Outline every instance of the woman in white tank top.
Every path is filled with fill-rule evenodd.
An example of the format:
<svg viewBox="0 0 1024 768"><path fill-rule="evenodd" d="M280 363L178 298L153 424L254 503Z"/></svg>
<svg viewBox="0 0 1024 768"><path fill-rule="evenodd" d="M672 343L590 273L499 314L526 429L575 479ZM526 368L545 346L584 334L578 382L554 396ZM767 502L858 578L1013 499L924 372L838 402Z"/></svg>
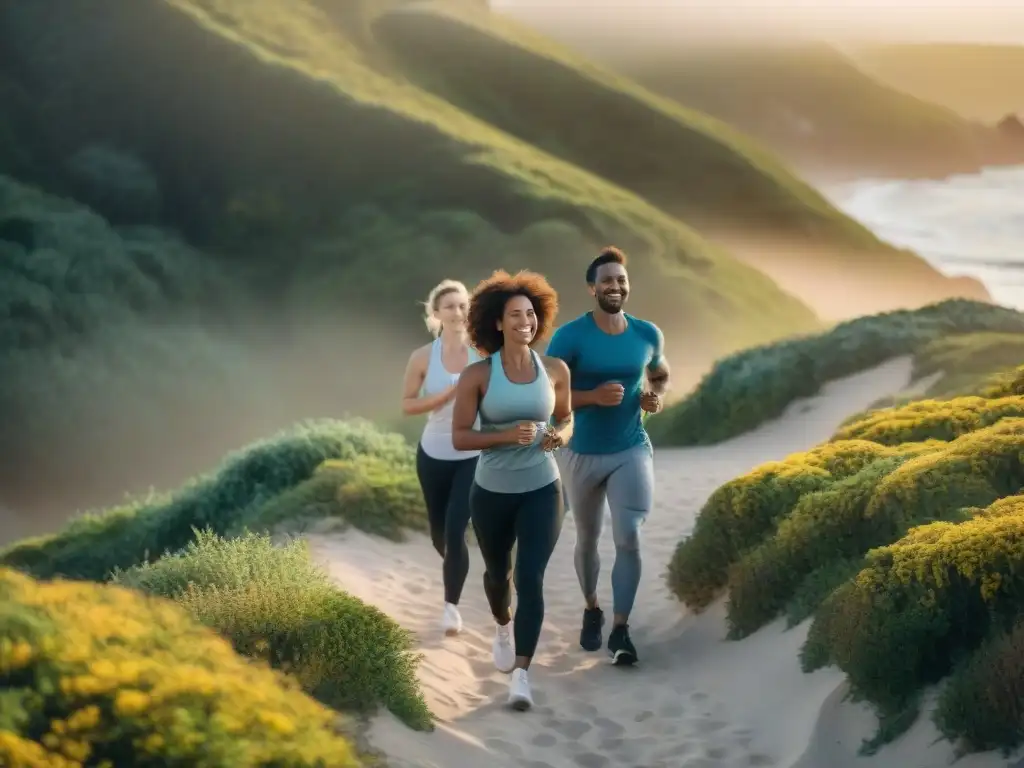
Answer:
<svg viewBox="0 0 1024 768"><path fill-rule="evenodd" d="M457 381L466 366L481 359L469 344L466 326L469 298L467 289L461 282L446 280L434 287L425 303L427 327L435 337L434 341L415 350L409 359L405 375L402 406L406 415L429 414L417 450L416 467L428 514L430 532L434 547L443 559L443 575L445 602L441 624L446 635L457 634L462 628L462 619L457 608L469 568L469 551L466 541L466 530L470 520L469 491L474 478L479 451L457 451L452 444L452 412Z"/></svg>

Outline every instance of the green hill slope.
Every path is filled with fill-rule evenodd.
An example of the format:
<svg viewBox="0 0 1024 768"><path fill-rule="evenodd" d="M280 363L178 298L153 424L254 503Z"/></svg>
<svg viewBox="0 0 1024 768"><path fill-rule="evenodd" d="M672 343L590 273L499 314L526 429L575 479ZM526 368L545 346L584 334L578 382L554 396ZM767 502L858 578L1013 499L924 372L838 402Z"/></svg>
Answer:
<svg viewBox="0 0 1024 768"><path fill-rule="evenodd" d="M825 317L840 318L897 307L918 305L953 296L987 299L986 291L974 281L950 281L910 252L893 249L838 212L813 189L786 169L775 155L724 122L684 106L597 65L516 22L484 11L454 11L444 3L416 2L377 16L372 27L377 41L388 44L399 65L423 87L532 144L629 189L684 221L768 275ZM904 123L917 119L922 132L939 136L904 95L878 85L831 52L843 65L843 99L867 86L892 97L893 109L874 92L862 97L860 123L870 119L877 136L895 108L906 113ZM583 32L572 31L571 40L609 63L642 61L624 47L587 45ZM722 82L723 68L733 63L715 60L692 71L698 86L705 71L711 71L708 87L729 103L731 85ZM804 86L805 75L781 68L768 75L776 92ZM833 141L844 151L852 133L845 128L846 113L834 118L827 112ZM974 130L958 119L926 104L919 108L924 117L951 120L957 129ZM819 95L807 88L801 99L813 110L821 110ZM885 151L874 147L863 150L889 162ZM944 159L951 155L945 145L938 150ZM738 83L744 79L741 62L736 73ZM788 145L806 149L803 138ZM917 149L919 137L903 142Z"/></svg>
<svg viewBox="0 0 1024 768"><path fill-rule="evenodd" d="M572 27L556 12L530 5L516 16L541 32L566 42L590 57L663 96L713 116L754 137L783 154L787 160L816 171L895 175L927 175L977 169L991 151L1004 151L1001 139L993 129L974 124L946 108L895 89L869 75L836 49L823 43L768 44L741 42L671 44L641 39L636 25L617 35L599 25Z"/></svg>
<svg viewBox="0 0 1024 768"><path fill-rule="evenodd" d="M964 116L994 123L1010 113L1024 114L1024 46L938 43L914 44L859 46L850 50L849 54L859 65L879 79L906 92L956 111Z"/></svg>
<svg viewBox="0 0 1024 768"><path fill-rule="evenodd" d="M542 269L562 292L565 316L588 306L582 271L599 247L615 242L631 253L634 280L648 316L664 326L673 346L694 361L817 326L810 309L634 193L529 145L409 82L371 38L369 5L265 0L112 0L33 3L0 0L0 78L5 99L0 125L4 204L0 207L3 355L3 478L9 504L31 510L37 494L57 494L63 486L83 504L110 503L112 491L176 482L234 443L301 417L352 412L389 416L407 351L424 338L416 301L442 277L456 276L471 284L497 267ZM77 271L89 297L70 305L67 269ZM75 426L65 413L98 413L96 418ZM139 300L134 279L157 296ZM145 247L133 246L140 226L146 230ZM183 384L192 369L200 385Z"/></svg>
<svg viewBox="0 0 1024 768"><path fill-rule="evenodd" d="M458 9L444 2L420 2L401 6L374 19L373 32L380 42L387 44L410 76L448 101L530 143L633 191L696 227L713 222L796 235L854 247L879 248L879 242L868 230L841 214L814 189L785 168L775 156L726 124L659 96L622 77L600 67L526 27L482 10Z"/></svg>

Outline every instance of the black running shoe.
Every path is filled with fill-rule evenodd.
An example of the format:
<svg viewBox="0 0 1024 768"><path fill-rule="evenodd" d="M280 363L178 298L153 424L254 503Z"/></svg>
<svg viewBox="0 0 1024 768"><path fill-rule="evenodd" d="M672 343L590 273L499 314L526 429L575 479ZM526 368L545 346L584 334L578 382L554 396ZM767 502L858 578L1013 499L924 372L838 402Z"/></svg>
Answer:
<svg viewBox="0 0 1024 768"><path fill-rule="evenodd" d="M584 611L580 636L580 644L583 649L590 652L596 651L600 649L603 641L602 629L604 624L603 611L599 608L585 609Z"/></svg>
<svg viewBox="0 0 1024 768"><path fill-rule="evenodd" d="M638 660L638 656L635 648L630 638L627 624L614 627L609 637L608 646L609 653L612 657L614 665L627 666L635 664Z"/></svg>

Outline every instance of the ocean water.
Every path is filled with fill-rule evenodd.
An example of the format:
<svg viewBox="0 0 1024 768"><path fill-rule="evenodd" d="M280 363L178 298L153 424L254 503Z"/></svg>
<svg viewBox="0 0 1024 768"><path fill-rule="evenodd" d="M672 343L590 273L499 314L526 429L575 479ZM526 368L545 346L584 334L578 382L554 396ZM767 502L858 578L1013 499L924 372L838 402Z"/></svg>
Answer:
<svg viewBox="0 0 1024 768"><path fill-rule="evenodd" d="M824 188L821 192L843 212L859 221L889 243L913 250L946 274L972 276L982 281L996 302L1024 310L1024 166L985 169L980 173L954 176L939 180L898 180L864 179Z"/></svg>

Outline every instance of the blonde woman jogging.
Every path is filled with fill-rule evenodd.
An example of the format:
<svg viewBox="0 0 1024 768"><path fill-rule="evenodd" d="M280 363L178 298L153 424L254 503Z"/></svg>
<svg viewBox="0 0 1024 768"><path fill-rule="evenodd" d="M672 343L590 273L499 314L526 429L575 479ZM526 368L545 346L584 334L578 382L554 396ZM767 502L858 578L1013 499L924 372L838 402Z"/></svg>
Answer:
<svg viewBox="0 0 1024 768"><path fill-rule="evenodd" d="M475 473L479 450L455 450L452 440L452 413L457 383L464 369L481 358L469 344L466 327L469 299L467 288L459 281L445 280L432 289L425 303L427 328L435 337L433 341L415 350L410 356L405 373L402 406L406 416L429 414L417 448L416 467L428 515L432 544L443 560L444 605L440 627L446 635L457 635L462 629L462 620L458 607L469 567L469 551L466 541L466 531L470 520L469 494Z"/></svg>

